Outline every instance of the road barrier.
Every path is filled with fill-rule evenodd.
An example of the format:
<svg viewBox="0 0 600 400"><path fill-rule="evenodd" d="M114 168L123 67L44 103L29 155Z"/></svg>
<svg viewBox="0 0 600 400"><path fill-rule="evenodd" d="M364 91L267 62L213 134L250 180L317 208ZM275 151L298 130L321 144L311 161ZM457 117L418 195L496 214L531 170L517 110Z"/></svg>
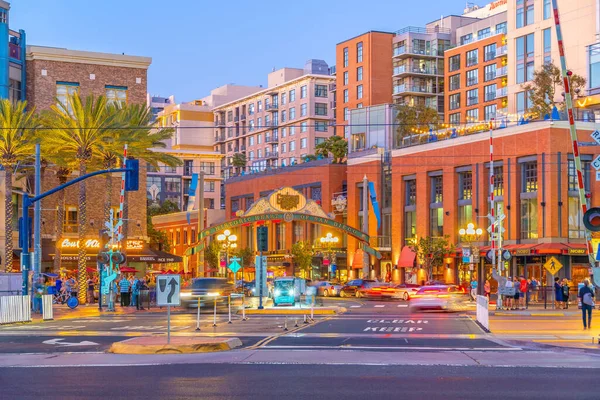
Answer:
<svg viewBox="0 0 600 400"><path fill-rule="evenodd" d="M478 295L476 299L477 308L476 309L476 316L477 322L481 324L485 329L489 331L489 312L488 308L489 304L489 299L485 296Z"/></svg>
<svg viewBox="0 0 600 400"><path fill-rule="evenodd" d="M0 324L5 324L21 322L31 322L31 299L29 295L25 296L4 296L0 297Z"/></svg>
<svg viewBox="0 0 600 400"><path fill-rule="evenodd" d="M42 316L43 320L53 320L53 295L42 295Z"/></svg>

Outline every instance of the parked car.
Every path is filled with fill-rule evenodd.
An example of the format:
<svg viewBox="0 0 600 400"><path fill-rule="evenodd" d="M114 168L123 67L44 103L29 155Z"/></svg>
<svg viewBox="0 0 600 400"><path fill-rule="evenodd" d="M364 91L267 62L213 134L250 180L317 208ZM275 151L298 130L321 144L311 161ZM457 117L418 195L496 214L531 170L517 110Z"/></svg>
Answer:
<svg viewBox="0 0 600 400"><path fill-rule="evenodd" d="M316 288L318 296L322 296L326 297L333 296L337 296L340 294L340 290L343 286L343 285L335 283L328 281L320 281L312 283L312 286Z"/></svg>
<svg viewBox="0 0 600 400"><path fill-rule="evenodd" d="M227 296L235 292L235 288L233 283L229 283L225 278L194 278L188 287L181 290L181 303L182 307L193 308L198 306L198 298L200 298L200 307L209 307L214 305L215 297L217 300L217 305L220 306L227 305Z"/></svg>
<svg viewBox="0 0 600 400"><path fill-rule="evenodd" d="M436 285L434 286L423 286L410 298L409 309L412 312L419 310L431 310L454 311L466 310L469 302L469 297L459 286L453 285Z"/></svg>
<svg viewBox="0 0 600 400"><path fill-rule="evenodd" d="M360 297L359 289L364 289L372 286L378 283L377 281L373 280L358 279L354 279L346 283L340 290L340 297L349 297L353 296Z"/></svg>

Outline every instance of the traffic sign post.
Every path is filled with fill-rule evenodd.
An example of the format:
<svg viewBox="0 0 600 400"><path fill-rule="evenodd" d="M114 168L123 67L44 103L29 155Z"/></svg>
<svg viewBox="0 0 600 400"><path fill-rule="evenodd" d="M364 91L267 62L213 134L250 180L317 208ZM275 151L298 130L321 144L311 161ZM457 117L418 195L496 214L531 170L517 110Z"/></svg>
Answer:
<svg viewBox="0 0 600 400"><path fill-rule="evenodd" d="M158 306L167 306L167 343L170 344L170 306L178 306L181 304L180 299L180 275L159 275L156 279L156 301Z"/></svg>
<svg viewBox="0 0 600 400"><path fill-rule="evenodd" d="M550 257L546 262L544 265L544 268L553 275L553 276L557 274L559 270L563 268L563 264L555 257Z"/></svg>
<svg viewBox="0 0 600 400"><path fill-rule="evenodd" d="M263 309L262 297L267 290L266 285L267 287L267 257L262 255L262 251L260 256L256 256L255 260L256 278L256 283L259 295L259 304L258 309Z"/></svg>

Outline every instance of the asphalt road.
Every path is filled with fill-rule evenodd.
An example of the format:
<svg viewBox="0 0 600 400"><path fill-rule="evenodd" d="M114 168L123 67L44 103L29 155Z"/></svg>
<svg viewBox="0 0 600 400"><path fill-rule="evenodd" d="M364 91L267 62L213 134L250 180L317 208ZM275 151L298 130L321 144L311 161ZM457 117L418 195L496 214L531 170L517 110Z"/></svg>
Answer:
<svg viewBox="0 0 600 400"><path fill-rule="evenodd" d="M3 399L96 399L116 398L139 399L201 399L205 400L238 399L300 399L315 398L366 399L425 398L429 400L442 399L565 399L598 399L597 370L590 369L461 367L439 366L373 366L285 365L193 364L144 366L52 368L0 368L0 385Z"/></svg>

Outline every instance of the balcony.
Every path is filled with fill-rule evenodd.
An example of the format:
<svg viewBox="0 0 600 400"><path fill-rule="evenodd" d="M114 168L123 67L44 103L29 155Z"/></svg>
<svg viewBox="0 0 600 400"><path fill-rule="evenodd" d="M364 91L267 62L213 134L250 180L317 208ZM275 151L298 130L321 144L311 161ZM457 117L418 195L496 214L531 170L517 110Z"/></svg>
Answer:
<svg viewBox="0 0 600 400"><path fill-rule="evenodd" d="M246 120L246 116L245 114L241 114L240 119L241 121L245 121Z"/></svg>
<svg viewBox="0 0 600 400"><path fill-rule="evenodd" d="M336 83L330 83L329 86L329 91L335 91L337 87L336 88Z"/></svg>
<svg viewBox="0 0 600 400"><path fill-rule="evenodd" d="M426 94L435 94L434 88L429 86L411 85L395 85L393 93L395 95L407 93Z"/></svg>
<svg viewBox="0 0 600 400"><path fill-rule="evenodd" d="M500 46L502 47L497 47L496 50L495 56L498 57L502 57L507 55L508 50L507 46Z"/></svg>
<svg viewBox="0 0 600 400"><path fill-rule="evenodd" d="M278 121L271 121L267 123L266 122L265 127L268 127L277 128L279 125Z"/></svg>
<svg viewBox="0 0 600 400"><path fill-rule="evenodd" d="M240 119L240 118L239 116L235 116L234 118L234 122L237 123L239 123Z"/></svg>
<svg viewBox="0 0 600 400"><path fill-rule="evenodd" d="M278 104L268 104L264 106L266 111L274 112L278 111Z"/></svg>
<svg viewBox="0 0 600 400"><path fill-rule="evenodd" d="M389 236L378 236L374 237L370 237L370 246L380 251L391 251L391 237Z"/></svg>
<svg viewBox="0 0 600 400"><path fill-rule="evenodd" d="M439 73L437 67L427 66L422 67L418 65L409 64L407 65L403 65L394 67L393 74L395 76L406 74L411 74L432 75L444 75Z"/></svg>
<svg viewBox="0 0 600 400"><path fill-rule="evenodd" d="M265 141L265 143L277 143L278 141L278 135L274 135L272 136L266 136Z"/></svg>
<svg viewBox="0 0 600 400"><path fill-rule="evenodd" d="M496 92L496 97L499 98L503 97L507 97L507 87L502 87L504 88L497 89Z"/></svg>
<svg viewBox="0 0 600 400"><path fill-rule="evenodd" d="M226 141L225 140L225 135L223 134L219 135L215 135L215 142L217 143Z"/></svg>
<svg viewBox="0 0 600 400"><path fill-rule="evenodd" d="M442 50L422 48L418 47L405 46L402 46L394 48L393 53L393 57L400 57L413 55L433 57L443 57L444 53Z"/></svg>
<svg viewBox="0 0 600 400"><path fill-rule="evenodd" d="M485 93L484 98L486 103L487 102L492 101L496 99L496 93L494 92L487 92L489 93Z"/></svg>
<svg viewBox="0 0 600 400"><path fill-rule="evenodd" d="M268 159L277 159L278 157L278 152L265 152L265 158Z"/></svg>
<svg viewBox="0 0 600 400"><path fill-rule="evenodd" d="M225 127L226 123L225 124L225 120L221 119L219 120L215 120L215 126L218 127Z"/></svg>
<svg viewBox="0 0 600 400"><path fill-rule="evenodd" d="M496 78L498 78L506 76L508 72L508 66L503 66L505 67L497 68L496 71Z"/></svg>

